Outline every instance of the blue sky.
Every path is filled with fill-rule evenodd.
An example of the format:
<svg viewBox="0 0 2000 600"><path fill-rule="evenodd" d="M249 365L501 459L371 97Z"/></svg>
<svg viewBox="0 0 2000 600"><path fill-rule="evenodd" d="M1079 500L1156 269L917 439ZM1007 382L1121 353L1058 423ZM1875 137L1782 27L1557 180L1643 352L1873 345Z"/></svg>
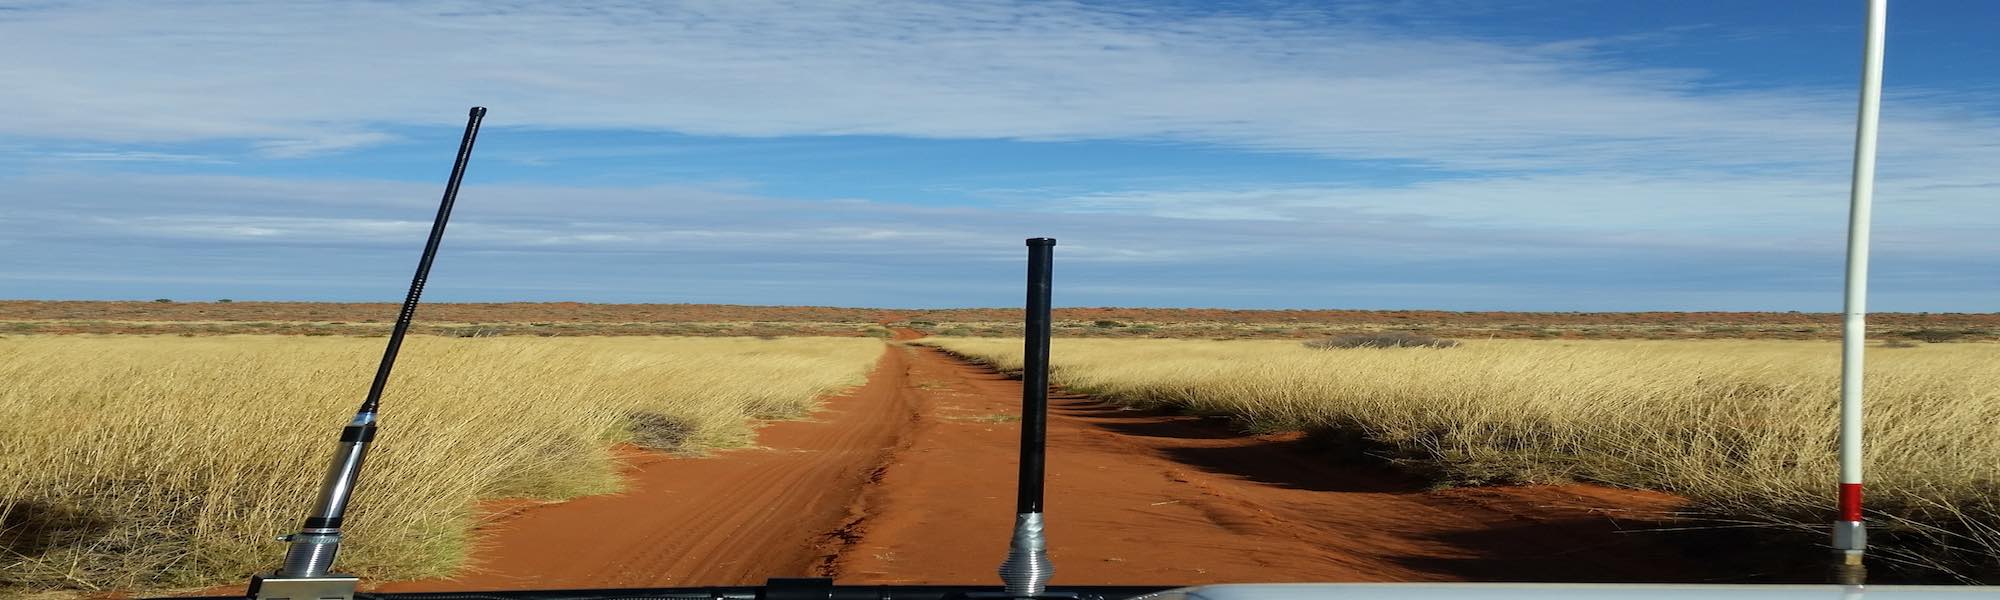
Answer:
<svg viewBox="0 0 2000 600"><path fill-rule="evenodd" d="M1838 310L1862 2L1403 1L1302 3L900 3L0 3L0 214L0 298L397 300L401 296L469 105L492 108L427 298L448 301L708 302L916 307L1017 305L1024 237L1058 237L1058 305L1606 310ZM1892 0L1877 216L1873 308L1904 311L2000 311L2000 4L1970 0Z"/></svg>

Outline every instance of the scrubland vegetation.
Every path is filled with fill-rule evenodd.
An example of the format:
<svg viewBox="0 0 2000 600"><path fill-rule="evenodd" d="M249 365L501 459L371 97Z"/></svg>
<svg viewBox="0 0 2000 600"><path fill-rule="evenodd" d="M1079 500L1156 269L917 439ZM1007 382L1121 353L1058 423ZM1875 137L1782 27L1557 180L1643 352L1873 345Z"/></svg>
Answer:
<svg viewBox="0 0 2000 600"><path fill-rule="evenodd" d="M1298 342L1057 339L1052 350L1052 380L1061 387L1117 402L1233 416L1253 429L1332 432L1362 438L1369 451L1449 483L1590 482L1673 492L1692 499L1694 509L1724 521L1822 532L1834 508L1839 357L1836 343L1789 341L1469 341L1457 347L1306 348ZM2000 418L2000 344L1960 343L1870 349L1868 360L1867 462L1869 519L1877 526L1876 557L1989 578L2000 549L2000 444L1992 433ZM923 342L1008 370L1020 369L1019 339L932 338Z"/></svg>
<svg viewBox="0 0 2000 600"><path fill-rule="evenodd" d="M339 429L365 394L384 342L366 337L0 337L0 591L44 588L145 589L241 581L250 571L273 567L283 550L271 537L294 530L308 508ZM741 445L753 440L750 419L802 416L822 394L862 382L883 347L876 339L621 338L481 339L414 337L407 342L384 401L383 434L368 461L350 517L350 542L339 559L342 570L376 578L445 575L462 561L479 499L510 497L554 499L614 491L620 486L613 446L626 443L685 451Z"/></svg>
<svg viewBox="0 0 2000 600"><path fill-rule="evenodd" d="M1400 332L1463 339L1835 339L1841 334L1839 313L1707 312L1582 313L1578 312L1465 312L1422 310L1256 310L1075 307L1054 309L1054 327L1064 337L1226 339L1312 339ZM907 309L679 304L602 304L554 302L546 303L428 303L413 332L458 337L527 336L883 336L881 325L905 327L940 336L1020 336L1020 309ZM0 334L134 334L191 335L274 334L319 336L385 335L398 306L385 303L273 302L175 299L168 302L0 301ZM1869 316L1870 337L1918 342L2000 341L2000 313L1876 313Z"/></svg>

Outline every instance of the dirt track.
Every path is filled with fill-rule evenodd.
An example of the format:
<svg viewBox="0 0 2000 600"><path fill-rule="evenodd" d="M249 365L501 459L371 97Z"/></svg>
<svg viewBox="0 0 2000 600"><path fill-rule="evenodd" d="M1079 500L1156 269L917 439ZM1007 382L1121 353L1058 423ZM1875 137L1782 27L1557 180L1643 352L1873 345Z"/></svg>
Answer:
<svg viewBox="0 0 2000 600"><path fill-rule="evenodd" d="M830 400L813 421L775 423L760 431L760 448L695 459L646 456L636 462L629 492L525 509L488 528L476 568L453 579L387 584L384 591L669 586L756 583L773 576L828 575L848 583L994 583L1011 524L1020 383L925 347L893 345L864 387ZM1146 584L1239 581L1417 581L1426 580L1655 581L1731 580L1747 576L1686 559L1658 533L1619 533L1641 522L1609 517L1670 510L1675 503L1664 496L1581 487L1425 491L1419 483L1373 466L1335 466L1296 436L1243 436L1197 418L1130 410L1060 394L1053 399L1049 436L1048 526L1057 583Z"/></svg>
<svg viewBox="0 0 2000 600"><path fill-rule="evenodd" d="M380 591L653 587L760 582L767 577L816 573L828 548L836 545L830 533L848 518L849 507L916 415L918 401L903 382L910 355L893 349L886 353L864 386L829 400L810 420L772 423L758 431L759 448L732 451L706 458L681 458L643 453L633 463L626 492L525 509L486 528L474 570L452 579L390 583Z"/></svg>

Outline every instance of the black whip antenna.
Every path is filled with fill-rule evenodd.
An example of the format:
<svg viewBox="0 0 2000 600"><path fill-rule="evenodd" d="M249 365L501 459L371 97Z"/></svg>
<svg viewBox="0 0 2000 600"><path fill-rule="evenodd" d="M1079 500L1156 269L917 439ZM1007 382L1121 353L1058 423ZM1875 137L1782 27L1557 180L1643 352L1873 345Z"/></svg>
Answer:
<svg viewBox="0 0 2000 600"><path fill-rule="evenodd" d="M339 448L322 482L317 502L298 533L279 538L291 542L282 566L273 573L254 576L246 593L251 598L302 600L352 599L358 580L355 576L329 573L341 543L343 517L369 446L376 434L379 403L403 340L406 335L446 228L486 108L472 107L445 191L410 287L397 318L369 392L350 424L342 430Z"/></svg>
<svg viewBox="0 0 2000 600"><path fill-rule="evenodd" d="M1046 551L1042 517L1043 507L1051 321L1052 255L1056 240L1052 238L1027 239L1028 258L1023 370L1023 400L1016 522L1008 553L999 570L1007 594L1016 598L1028 598L1042 595L1053 570Z"/></svg>
<svg viewBox="0 0 2000 600"><path fill-rule="evenodd" d="M486 112L485 107L475 107L470 110L468 121L441 201L409 290L400 310L383 356L367 396L358 412L373 413L377 411L381 397L403 340L408 330L440 244L477 136L479 126Z"/></svg>

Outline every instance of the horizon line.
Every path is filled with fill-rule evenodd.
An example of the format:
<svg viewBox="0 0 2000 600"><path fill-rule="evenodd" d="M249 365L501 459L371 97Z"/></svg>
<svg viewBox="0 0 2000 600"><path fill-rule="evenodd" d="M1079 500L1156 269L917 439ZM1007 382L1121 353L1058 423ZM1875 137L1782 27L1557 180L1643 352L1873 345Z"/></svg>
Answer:
<svg viewBox="0 0 2000 600"><path fill-rule="evenodd" d="M1842 315L1838 311L1765 310L1691 310L1649 309L1602 311L1548 310L1459 310L1432 308L1259 308L1140 306L1073 306L1054 306L1053 310L1147 310L1170 311L1222 311L1256 313L1315 312L1493 314L1563 314L1586 315L1653 314L1761 314ZM512 301L429 301L422 305L531 305L574 304L584 306L677 306L702 307L793 308L911 312L934 311L1023 310L1019 307L993 306L929 307L888 307L824 305L661 302ZM183 304L215 304L220 305L265 304L380 305L391 306L400 304L394 301L265 300L174 300L170 299L136 300L67 299L63 300L35 299L0 299L0 303ZM2000 312L1956 311L1870 311L1869 315L1996 315Z"/></svg>

